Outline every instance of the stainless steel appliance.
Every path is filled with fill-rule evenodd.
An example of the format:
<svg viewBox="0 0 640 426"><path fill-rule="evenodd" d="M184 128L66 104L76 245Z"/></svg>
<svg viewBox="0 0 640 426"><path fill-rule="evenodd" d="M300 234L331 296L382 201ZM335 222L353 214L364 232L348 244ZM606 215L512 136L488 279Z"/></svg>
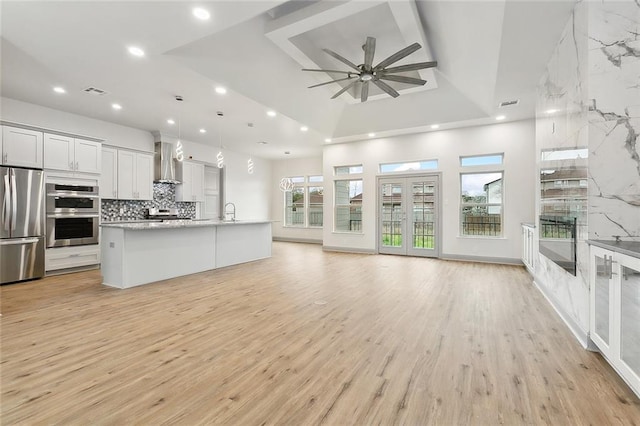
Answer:
<svg viewBox="0 0 640 426"><path fill-rule="evenodd" d="M97 186L77 185L47 183L46 188L46 244L47 248L81 245L98 244L99 226L99 198Z"/></svg>
<svg viewBox="0 0 640 426"><path fill-rule="evenodd" d="M147 219L164 220L173 220L178 219L178 209L174 208L149 208L146 215Z"/></svg>
<svg viewBox="0 0 640 426"><path fill-rule="evenodd" d="M45 240L44 181L43 172L39 170L5 167L0 167L0 284L13 282L42 277L45 271Z"/></svg>

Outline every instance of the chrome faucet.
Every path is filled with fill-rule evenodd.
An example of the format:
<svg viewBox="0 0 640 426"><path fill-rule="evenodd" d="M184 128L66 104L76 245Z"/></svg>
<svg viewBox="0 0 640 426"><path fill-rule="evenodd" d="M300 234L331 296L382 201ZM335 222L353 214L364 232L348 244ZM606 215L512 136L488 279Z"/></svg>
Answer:
<svg viewBox="0 0 640 426"><path fill-rule="evenodd" d="M227 217L229 215L231 215L231 221L235 222L236 220L235 216L236 214L236 207L234 203L229 202L225 204L224 209L224 217L225 221ZM227 206L229 206L233 207L233 210L231 212L227 212Z"/></svg>

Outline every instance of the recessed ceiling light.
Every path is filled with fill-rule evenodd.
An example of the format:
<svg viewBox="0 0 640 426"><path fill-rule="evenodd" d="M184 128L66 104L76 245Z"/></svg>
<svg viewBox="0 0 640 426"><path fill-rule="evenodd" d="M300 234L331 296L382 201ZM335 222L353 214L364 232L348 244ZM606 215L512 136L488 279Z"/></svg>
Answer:
<svg viewBox="0 0 640 426"><path fill-rule="evenodd" d="M122 108L122 106L120 104L114 103L113 102L112 107L115 110L121 110Z"/></svg>
<svg viewBox="0 0 640 426"><path fill-rule="evenodd" d="M62 87L58 86L53 88L54 92L61 94L67 93L66 92L66 90Z"/></svg>
<svg viewBox="0 0 640 426"><path fill-rule="evenodd" d="M132 55L139 57L143 57L145 54L145 53L141 48L134 46L130 46L128 49L129 53Z"/></svg>
<svg viewBox="0 0 640 426"><path fill-rule="evenodd" d="M290 153L290 151L285 151L284 153L285 155L289 155Z"/></svg>
<svg viewBox="0 0 640 426"><path fill-rule="evenodd" d="M440 126L437 124L433 124L432 126L431 124L431 129L438 129Z"/></svg>
<svg viewBox="0 0 640 426"><path fill-rule="evenodd" d="M370 133L369 132L368 137L375 137L375 133Z"/></svg>
<svg viewBox="0 0 640 426"><path fill-rule="evenodd" d="M545 111L548 114L552 114L558 112L558 110L556 109L549 109Z"/></svg>
<svg viewBox="0 0 640 426"><path fill-rule="evenodd" d="M192 10L193 15L197 18L201 20L208 20L210 17L210 12L207 10L203 8L197 7Z"/></svg>
<svg viewBox="0 0 640 426"><path fill-rule="evenodd" d="M272 110L270 110L265 113L270 117L274 117L276 116L276 112Z"/></svg>
<svg viewBox="0 0 640 426"><path fill-rule="evenodd" d="M168 119L167 122L168 124L173 125L175 124L175 121L172 119Z"/></svg>
<svg viewBox="0 0 640 426"><path fill-rule="evenodd" d="M333 140L331 138L327 138L324 140L326 143L329 143Z"/></svg>
<svg viewBox="0 0 640 426"><path fill-rule="evenodd" d="M225 94L227 93L227 89L223 87L219 86L215 88L215 92L219 94Z"/></svg>
<svg viewBox="0 0 640 426"><path fill-rule="evenodd" d="M263 145L265 145L268 143L265 141L260 141L256 143Z"/></svg>
<svg viewBox="0 0 640 426"><path fill-rule="evenodd" d="M498 115L500 116L496 116L495 119L498 121L504 120L507 117L503 115Z"/></svg>
<svg viewBox="0 0 640 426"><path fill-rule="evenodd" d="M300 131L304 132L308 131L308 127L306 126L301 126L300 129Z"/></svg>
<svg viewBox="0 0 640 426"><path fill-rule="evenodd" d="M206 134L206 129L202 128L198 130L200 131L199 132L204 134L205 132Z"/></svg>

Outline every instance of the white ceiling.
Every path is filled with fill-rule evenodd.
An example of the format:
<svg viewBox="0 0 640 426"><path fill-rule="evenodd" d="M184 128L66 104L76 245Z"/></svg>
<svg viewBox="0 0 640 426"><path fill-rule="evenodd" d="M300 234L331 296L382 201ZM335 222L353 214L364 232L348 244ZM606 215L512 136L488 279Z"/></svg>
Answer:
<svg viewBox="0 0 640 426"><path fill-rule="evenodd" d="M429 130L437 122L441 129L493 122L496 115L505 114L510 121L534 116L536 86L570 13L574 1L471 0L467 1L360 0L344 1L237 1L154 1L124 2L102 1L1 1L1 96L12 98L141 129L178 135L178 128L167 124L168 117L180 122L181 138L215 146L221 142L228 148L267 158L281 158L287 150L294 157L319 156L326 137L340 143L365 138L370 131L382 136ZM368 35L377 38L375 63L416 41L424 47L396 64L436 60L438 67L408 74L428 80L426 86L417 88L390 82L402 95L395 99L373 90L367 103L358 102L358 90L330 99L342 87L337 83L311 89L306 87L341 75L301 72L301 67L349 70L321 50L328 47L355 63L363 63L362 45ZM197 21L190 11L195 6L203 6L213 14L209 21ZM126 48L132 44L145 49L145 58L129 56ZM88 95L82 90L91 85L109 92L102 96ZM500 101L520 99L518 106L498 108ZM63 96L51 91L57 85L67 88ZM227 95L215 94L215 86L227 87ZM115 112L110 105L117 101L124 109ZM270 108L279 113L274 119L265 115ZM185 101L178 103L173 96L182 95ZM303 124L310 128L306 133L299 130ZM224 118L217 117L216 111L224 111Z"/></svg>

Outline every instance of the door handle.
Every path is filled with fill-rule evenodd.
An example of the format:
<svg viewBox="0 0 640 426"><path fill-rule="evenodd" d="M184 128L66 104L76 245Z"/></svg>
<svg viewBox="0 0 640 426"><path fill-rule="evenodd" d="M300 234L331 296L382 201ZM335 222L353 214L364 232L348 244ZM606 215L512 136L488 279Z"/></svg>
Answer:
<svg viewBox="0 0 640 426"><path fill-rule="evenodd" d="M2 223L3 227L6 231L10 231L10 222L11 214L10 216L11 200L11 190L9 176L9 170L3 178L4 192L4 197L2 211Z"/></svg>
<svg viewBox="0 0 640 426"><path fill-rule="evenodd" d="M75 170L78 170L79 168L79 163L77 160L75 163Z"/></svg>
<svg viewBox="0 0 640 426"><path fill-rule="evenodd" d="M10 219L11 225L11 231L15 230L16 226L17 206L17 196L16 183L15 172L12 168L11 173L11 182L10 182L12 193L12 214Z"/></svg>
<svg viewBox="0 0 640 426"><path fill-rule="evenodd" d="M13 245L17 245L28 244L37 243L39 239L37 238L24 238L22 239L0 240L0 246Z"/></svg>

